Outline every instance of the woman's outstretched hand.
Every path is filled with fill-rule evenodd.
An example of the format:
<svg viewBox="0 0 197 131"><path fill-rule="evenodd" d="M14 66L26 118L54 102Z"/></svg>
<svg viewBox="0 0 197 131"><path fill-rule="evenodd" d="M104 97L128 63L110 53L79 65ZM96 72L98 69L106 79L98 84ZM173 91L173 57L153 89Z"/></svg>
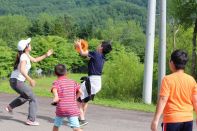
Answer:
<svg viewBox="0 0 197 131"><path fill-rule="evenodd" d="M47 58L48 57L53 54L53 50L51 49L47 51L49 52L46 53Z"/></svg>

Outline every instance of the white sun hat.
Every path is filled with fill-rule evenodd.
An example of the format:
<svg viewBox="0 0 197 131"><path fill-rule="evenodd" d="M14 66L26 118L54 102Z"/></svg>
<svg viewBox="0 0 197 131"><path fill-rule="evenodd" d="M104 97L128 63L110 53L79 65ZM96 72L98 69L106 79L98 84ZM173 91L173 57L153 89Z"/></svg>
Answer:
<svg viewBox="0 0 197 131"><path fill-rule="evenodd" d="M31 41L31 38L29 38L25 40L20 40L18 43L17 49L19 50L17 51L23 51Z"/></svg>

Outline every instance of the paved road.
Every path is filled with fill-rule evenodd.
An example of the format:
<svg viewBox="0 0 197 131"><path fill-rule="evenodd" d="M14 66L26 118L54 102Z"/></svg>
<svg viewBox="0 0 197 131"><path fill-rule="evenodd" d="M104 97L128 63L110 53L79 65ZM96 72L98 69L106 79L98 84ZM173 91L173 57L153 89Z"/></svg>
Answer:
<svg viewBox="0 0 197 131"><path fill-rule="evenodd" d="M88 107L90 107L87 113L87 118L89 122L89 124L83 128L84 130L85 131L149 131L150 129L150 122L152 118L153 114L151 113L140 112L136 111L122 110L105 107L95 105L91 105ZM25 125L24 122L26 119L28 107L28 103L25 104L15 109L13 115L8 114L4 109L4 108L10 101L16 97L16 95L0 94L0 131L51 131L53 126L53 119L55 115L55 107L51 106L50 105L51 99L47 98L39 97L38 99L39 103L39 107L37 119L40 123L40 126L39 126L34 127ZM72 130L70 128L66 126L66 121L65 123L60 129L60 131ZM161 130L160 127L159 130Z"/></svg>

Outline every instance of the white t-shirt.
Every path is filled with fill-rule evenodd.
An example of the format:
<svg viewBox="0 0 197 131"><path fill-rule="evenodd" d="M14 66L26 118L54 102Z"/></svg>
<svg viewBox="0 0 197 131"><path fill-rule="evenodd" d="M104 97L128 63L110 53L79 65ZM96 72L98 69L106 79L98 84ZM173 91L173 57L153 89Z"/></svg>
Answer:
<svg viewBox="0 0 197 131"><path fill-rule="evenodd" d="M15 78L20 81L25 81L26 79L21 73L19 68L22 61L26 61L26 64L25 69L27 72L28 73L31 67L31 63L29 58L27 54L23 53L20 58L20 61L18 65L18 68L12 72L11 77L11 78Z"/></svg>

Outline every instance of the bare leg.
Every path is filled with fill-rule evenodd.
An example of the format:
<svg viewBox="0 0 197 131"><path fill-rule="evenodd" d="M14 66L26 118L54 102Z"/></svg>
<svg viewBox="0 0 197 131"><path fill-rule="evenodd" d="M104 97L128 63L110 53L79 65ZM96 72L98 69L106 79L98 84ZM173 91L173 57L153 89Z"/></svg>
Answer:
<svg viewBox="0 0 197 131"><path fill-rule="evenodd" d="M84 125L87 125L89 123L86 121L86 119L85 119L85 114L87 110L88 103L80 103L78 105L80 110L80 116L79 119L81 120L79 122L80 122L80 126L84 126ZM76 131L82 131L82 129L79 130L76 130ZM75 130L74 131L75 131Z"/></svg>
<svg viewBox="0 0 197 131"><path fill-rule="evenodd" d="M85 115L87 111L88 105L88 103L82 103L82 106L84 117L85 120Z"/></svg>
<svg viewBox="0 0 197 131"><path fill-rule="evenodd" d="M58 131L60 129L58 127L54 126L53 127L53 131Z"/></svg>
<svg viewBox="0 0 197 131"><path fill-rule="evenodd" d="M83 120L85 119L85 117L84 114L85 116L83 108L83 103L78 102L78 106L80 111L80 119Z"/></svg>

